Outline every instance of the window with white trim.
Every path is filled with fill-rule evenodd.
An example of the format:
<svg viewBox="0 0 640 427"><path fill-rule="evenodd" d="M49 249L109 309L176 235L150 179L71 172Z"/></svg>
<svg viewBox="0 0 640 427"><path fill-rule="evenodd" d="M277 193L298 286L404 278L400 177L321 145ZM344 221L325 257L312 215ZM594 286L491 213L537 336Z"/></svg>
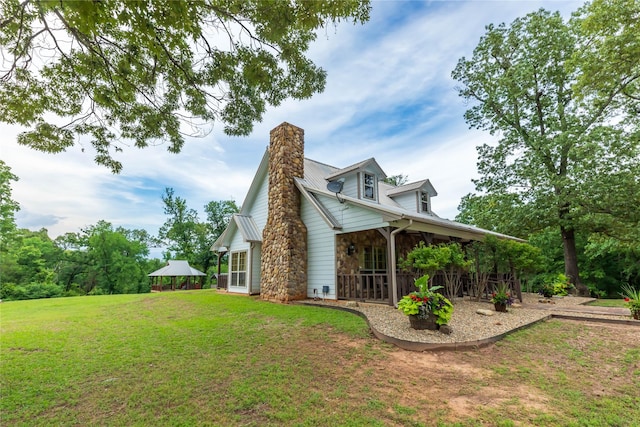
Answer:
<svg viewBox="0 0 640 427"><path fill-rule="evenodd" d="M229 286L240 287L246 287L247 259L247 254L246 250L241 252L232 252L230 262L230 281Z"/></svg>
<svg viewBox="0 0 640 427"><path fill-rule="evenodd" d="M420 192L420 200L421 212L425 212L427 213L430 211L429 206L429 198L428 193L424 192Z"/></svg>
<svg viewBox="0 0 640 427"><path fill-rule="evenodd" d="M363 175L363 197L372 200L376 200L376 182L375 175L364 172Z"/></svg>

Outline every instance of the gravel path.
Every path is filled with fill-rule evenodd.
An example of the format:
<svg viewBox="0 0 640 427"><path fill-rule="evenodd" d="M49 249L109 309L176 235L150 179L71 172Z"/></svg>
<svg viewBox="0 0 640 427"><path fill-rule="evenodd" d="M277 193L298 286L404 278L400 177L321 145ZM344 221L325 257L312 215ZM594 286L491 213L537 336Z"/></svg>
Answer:
<svg viewBox="0 0 640 427"><path fill-rule="evenodd" d="M356 306L345 301L315 301L310 304L340 307L346 307L364 314L373 328L379 332L391 338L416 343L450 344L479 341L493 338L513 330L547 318L551 312L594 319L626 319L619 315L608 315L580 312L575 311L580 305L593 300L589 298L572 297L552 298L553 304L544 304L537 302L542 298L536 294L523 294L523 304L513 304L505 314L493 311L493 304L486 302L477 302L468 298L455 300L454 305L454 311L450 324L453 332L448 335L435 331L411 329L407 316L389 305L363 303L359 302ZM493 316L480 315L475 312L479 309L492 310ZM565 313L562 308L568 309Z"/></svg>

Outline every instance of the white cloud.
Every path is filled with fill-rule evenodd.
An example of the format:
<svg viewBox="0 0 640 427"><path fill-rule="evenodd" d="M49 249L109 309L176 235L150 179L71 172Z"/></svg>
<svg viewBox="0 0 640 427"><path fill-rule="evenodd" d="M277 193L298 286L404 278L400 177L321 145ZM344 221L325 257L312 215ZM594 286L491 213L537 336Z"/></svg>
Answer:
<svg viewBox="0 0 640 427"><path fill-rule="evenodd" d="M469 130L463 120L464 106L455 91L450 74L460 56L470 56L487 24L507 22L543 6L551 10L560 9L565 15L581 6L580 2L507 1L391 2L373 1L372 20L363 26L344 23L321 32L310 53L313 60L328 71L326 92L304 101L286 101L280 107L270 109L248 138L226 137L217 123L208 136L187 141L181 154L170 154L163 145L141 149L129 148L117 155L124 165L124 172L118 176L94 164L90 146L83 153L78 147L58 155L44 154L16 145L17 128L0 124L1 157L21 180L14 185L13 196L23 206L17 225L33 228L47 227L52 237L67 232L75 232L102 219L129 228L145 228L154 234L165 219L161 198L165 187L173 187L177 195L186 199L190 207L201 211L207 201L233 199L242 202L268 142L269 130L285 120L305 129L306 156L341 168L373 155L388 174L406 173L411 180L429 178L439 193L432 207L443 217L454 217L461 197L474 189L471 180L476 174L476 145L493 140L488 134Z"/></svg>

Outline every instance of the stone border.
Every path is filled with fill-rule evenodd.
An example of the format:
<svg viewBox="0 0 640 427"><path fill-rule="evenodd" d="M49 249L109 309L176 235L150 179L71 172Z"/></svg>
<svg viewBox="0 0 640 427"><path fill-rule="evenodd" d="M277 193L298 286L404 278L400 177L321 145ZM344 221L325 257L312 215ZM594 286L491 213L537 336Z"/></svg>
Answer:
<svg viewBox="0 0 640 427"><path fill-rule="evenodd" d="M544 317L495 336L479 340L451 343L430 343L410 341L404 340L386 335L382 333L374 328L365 314L361 311L345 307L320 304L306 301L299 303L304 305L327 308L345 311L356 315L364 319L375 337L384 342L390 343L404 350L421 352L428 351L460 351L475 350L487 347L504 338L508 335L517 331L525 329L543 321L547 321L556 318L570 320L596 322L612 324L618 324L634 326L640 326L640 322L634 320L622 319L606 319L551 313Z"/></svg>

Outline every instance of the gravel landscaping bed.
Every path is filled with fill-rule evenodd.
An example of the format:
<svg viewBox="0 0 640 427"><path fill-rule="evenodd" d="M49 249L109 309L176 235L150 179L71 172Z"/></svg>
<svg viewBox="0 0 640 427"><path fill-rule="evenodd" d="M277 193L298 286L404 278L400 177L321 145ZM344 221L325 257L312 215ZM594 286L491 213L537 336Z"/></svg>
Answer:
<svg viewBox="0 0 640 427"><path fill-rule="evenodd" d="M551 299L554 304L544 304L537 302L543 298L536 294L523 294L523 305L516 304L508 309L506 313L494 312L492 303L486 302L478 302L467 298L454 300L454 311L450 324L453 333L448 335L435 331L411 329L407 316L389 305L363 303L359 302L356 307L353 302L339 301L315 301L307 303L351 309L363 313L373 328L386 336L405 341L420 343L449 344L479 341L489 339L549 317L552 310L555 315L563 313L562 308L575 309L581 304L592 301L592 298L569 297ZM620 316L611 316L588 313L578 313L569 310L566 314L588 318L620 319ZM478 309L491 310L494 314L490 316L477 314Z"/></svg>

